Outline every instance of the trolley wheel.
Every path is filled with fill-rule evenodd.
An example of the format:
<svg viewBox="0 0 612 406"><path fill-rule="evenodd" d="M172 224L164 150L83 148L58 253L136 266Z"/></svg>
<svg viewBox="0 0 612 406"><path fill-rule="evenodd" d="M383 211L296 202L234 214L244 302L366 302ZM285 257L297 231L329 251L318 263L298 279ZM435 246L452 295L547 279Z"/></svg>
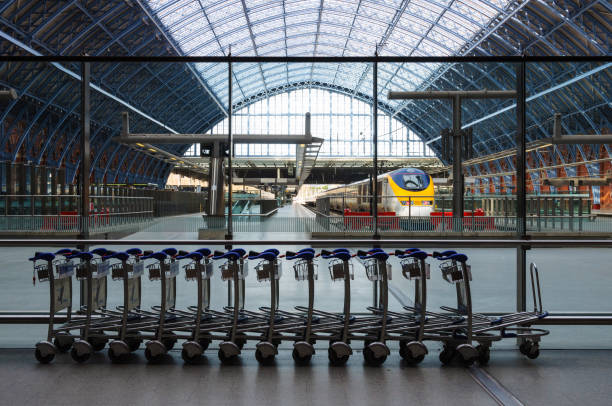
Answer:
<svg viewBox="0 0 612 406"><path fill-rule="evenodd" d="M90 358L91 354L90 352L86 352L82 354L78 354L77 350L73 347L70 352L71 358L75 361L79 363L83 363L87 361Z"/></svg>
<svg viewBox="0 0 612 406"><path fill-rule="evenodd" d="M445 346L441 352L440 351L439 358L440 362L444 365L447 365L451 363L456 353L456 351L455 350Z"/></svg>
<svg viewBox="0 0 612 406"><path fill-rule="evenodd" d="M43 364L47 364L49 363L54 359L55 355L54 353L50 353L48 354L43 356L41 351L39 350L41 349L36 348L35 351L35 357L39 363Z"/></svg>
<svg viewBox="0 0 612 406"><path fill-rule="evenodd" d="M238 347L241 351L242 350L247 341L246 336L244 335L237 335L235 339L235 343Z"/></svg>
<svg viewBox="0 0 612 406"><path fill-rule="evenodd" d="M259 349L256 349L255 353L255 357L258 362L263 365L270 365L274 362L275 358L275 354L268 355L270 356L265 357Z"/></svg>
<svg viewBox="0 0 612 406"><path fill-rule="evenodd" d="M198 355L190 356L188 352L184 349L182 349L181 354L181 356L185 363L190 364L194 364L198 363L201 359L201 355Z"/></svg>
<svg viewBox="0 0 612 406"><path fill-rule="evenodd" d="M125 340L128 346L130 351L133 352L139 349L141 344L143 340L138 338L128 338Z"/></svg>
<svg viewBox="0 0 612 406"><path fill-rule="evenodd" d="M67 334L62 334L58 333L54 339L53 342L59 352L64 353L68 352L70 349L75 339Z"/></svg>
<svg viewBox="0 0 612 406"><path fill-rule="evenodd" d="M163 337L161 341L166 348L167 351L169 351L173 349L177 341L177 339L176 335L173 334L169 336L164 338Z"/></svg>
<svg viewBox="0 0 612 406"><path fill-rule="evenodd" d="M238 355L226 356L224 352L220 349L218 352L218 357L222 364L230 364L234 362L238 357Z"/></svg>
<svg viewBox="0 0 612 406"><path fill-rule="evenodd" d="M363 353L364 359L367 364L371 366L379 366L383 364L386 360L387 356L385 355L382 356L377 358L374 353L372 349L368 346L364 348Z"/></svg>
<svg viewBox="0 0 612 406"><path fill-rule="evenodd" d="M483 366L488 364L488 363L490 359L490 348L487 346L482 345L478 345L476 348L478 352L478 357L477 359L479 364Z"/></svg>
<svg viewBox="0 0 612 406"><path fill-rule="evenodd" d="M145 353L145 357L149 363L155 364L160 363L164 355L162 352L162 354L154 355L152 354L149 348L145 348L144 355Z"/></svg>
<svg viewBox="0 0 612 406"><path fill-rule="evenodd" d="M539 354L540 354L539 347L537 344L533 346L532 347L531 351L527 354L527 357L530 359L534 359L538 358Z"/></svg>
<svg viewBox="0 0 612 406"><path fill-rule="evenodd" d="M129 354L119 354L121 355L116 354L112 347L110 346L109 345L108 352L108 356L112 363L121 363L126 361L127 359L127 355Z"/></svg>
<svg viewBox="0 0 612 406"><path fill-rule="evenodd" d="M292 357L297 365L304 366L309 364L311 360L312 356L312 354L310 354L306 356L300 356L299 352L294 348L292 352Z"/></svg>
<svg viewBox="0 0 612 406"><path fill-rule="evenodd" d="M93 351L97 352L103 350L107 344L108 340L107 338L99 337L91 337L87 338L87 340L91 345L93 349Z"/></svg>
<svg viewBox="0 0 612 406"><path fill-rule="evenodd" d="M342 366L346 364L350 356L351 355L338 356L335 351L331 348L329 348L328 351L328 356L330 363L334 366Z"/></svg>
<svg viewBox="0 0 612 406"><path fill-rule="evenodd" d="M413 357L411 351L405 346L407 345L400 345L399 355L409 364L414 365L416 365L420 363L424 360L425 356L425 354L420 355L416 357Z"/></svg>
<svg viewBox="0 0 612 406"><path fill-rule="evenodd" d="M198 342L202 348L203 351L207 351L206 350L209 346L211 344L212 340L207 338L202 338L198 340Z"/></svg>
<svg viewBox="0 0 612 406"><path fill-rule="evenodd" d="M520 352L526 356L530 359L536 359L539 355L539 345L530 340L529 340L522 343L519 348Z"/></svg>
<svg viewBox="0 0 612 406"><path fill-rule="evenodd" d="M464 358L462 355L461 357L462 363L465 367L469 367L469 366L473 365L477 358L470 357L468 358Z"/></svg>

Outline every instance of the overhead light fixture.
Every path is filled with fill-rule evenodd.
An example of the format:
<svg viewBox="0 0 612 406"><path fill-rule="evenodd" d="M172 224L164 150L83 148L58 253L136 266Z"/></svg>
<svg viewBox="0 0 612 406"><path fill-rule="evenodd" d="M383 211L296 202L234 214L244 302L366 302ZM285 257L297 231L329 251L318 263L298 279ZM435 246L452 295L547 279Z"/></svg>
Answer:
<svg viewBox="0 0 612 406"><path fill-rule="evenodd" d="M149 151L153 152L157 152L157 150L152 148L148 148Z"/></svg>
<svg viewBox="0 0 612 406"><path fill-rule="evenodd" d="M138 143L135 144L140 147L145 147L144 144Z"/></svg>

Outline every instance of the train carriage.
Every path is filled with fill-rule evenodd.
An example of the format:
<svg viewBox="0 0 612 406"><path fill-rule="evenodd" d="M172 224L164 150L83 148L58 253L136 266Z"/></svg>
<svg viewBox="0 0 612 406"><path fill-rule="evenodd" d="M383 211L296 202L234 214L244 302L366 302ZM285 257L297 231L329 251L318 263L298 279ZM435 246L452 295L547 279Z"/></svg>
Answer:
<svg viewBox="0 0 612 406"><path fill-rule="evenodd" d="M378 194L377 199L379 212L393 213L397 216L429 216L433 208L434 202L434 183L430 175L420 169L412 168L404 168L379 175L377 179L378 185ZM330 198L330 209L341 212L347 210L354 213L365 212L370 212L371 196L370 179L360 181L326 191L319 198Z"/></svg>

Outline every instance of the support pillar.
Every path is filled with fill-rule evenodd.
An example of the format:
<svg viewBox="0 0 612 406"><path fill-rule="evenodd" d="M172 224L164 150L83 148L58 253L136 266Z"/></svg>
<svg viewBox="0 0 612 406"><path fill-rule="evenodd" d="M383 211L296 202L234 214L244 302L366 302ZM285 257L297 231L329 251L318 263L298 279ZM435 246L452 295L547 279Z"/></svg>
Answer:
<svg viewBox="0 0 612 406"><path fill-rule="evenodd" d="M522 239L526 238L526 143L525 135L526 131L526 84L525 80L526 70L525 62L523 60L517 67L516 73L517 83L517 126L516 141L517 149L516 164L517 208L516 212L517 220L517 237Z"/></svg>
<svg viewBox="0 0 612 406"><path fill-rule="evenodd" d="M452 99L453 117L452 123L453 147L453 196L452 207L454 224L453 231L461 231L461 223L464 212L464 181L462 163L463 159L462 154L463 150L462 145L462 138L463 134L461 128L461 99L459 95L455 95Z"/></svg>
<svg viewBox="0 0 612 406"><path fill-rule="evenodd" d="M81 225L81 230L80 239L89 239L89 202L90 184L89 180L90 166L90 64L84 61L81 65L81 99L80 114L81 126L80 149L81 153L80 170L80 203Z"/></svg>
<svg viewBox="0 0 612 406"><path fill-rule="evenodd" d="M224 210L225 206L224 197L224 160L221 142L215 142L210 149L210 163L208 179L208 199L207 212L208 216L224 216Z"/></svg>

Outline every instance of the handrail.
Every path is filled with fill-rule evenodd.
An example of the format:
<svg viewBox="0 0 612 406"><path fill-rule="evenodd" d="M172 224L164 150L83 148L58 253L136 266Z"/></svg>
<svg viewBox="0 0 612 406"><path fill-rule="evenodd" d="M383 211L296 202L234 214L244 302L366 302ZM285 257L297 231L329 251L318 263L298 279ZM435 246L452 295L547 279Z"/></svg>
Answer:
<svg viewBox="0 0 612 406"><path fill-rule="evenodd" d="M101 245L174 245L178 246L185 245L210 246L221 245L266 245L343 246L363 246L382 245L391 247L416 246L427 248L445 246L451 246L459 248L559 248L581 247L600 248L612 248L612 239L536 239L532 240L510 239L433 239L407 239L330 239L308 240L211 240L132 240L76 239L0 239L0 247L29 247L52 246Z"/></svg>
<svg viewBox="0 0 612 406"><path fill-rule="evenodd" d="M63 194L55 195L33 194L16 194L12 195L6 194L0 194L0 198L9 198L13 197L26 198L30 198L34 197L39 198L80 198L81 195L77 194L73 195L61 195ZM145 196L123 196L101 195L90 195L90 198L102 198L125 199L138 199L153 200L155 197Z"/></svg>
<svg viewBox="0 0 612 406"><path fill-rule="evenodd" d="M265 213L261 213L241 214L233 214L233 216L238 217L268 217L278 211L278 208L275 208Z"/></svg>

